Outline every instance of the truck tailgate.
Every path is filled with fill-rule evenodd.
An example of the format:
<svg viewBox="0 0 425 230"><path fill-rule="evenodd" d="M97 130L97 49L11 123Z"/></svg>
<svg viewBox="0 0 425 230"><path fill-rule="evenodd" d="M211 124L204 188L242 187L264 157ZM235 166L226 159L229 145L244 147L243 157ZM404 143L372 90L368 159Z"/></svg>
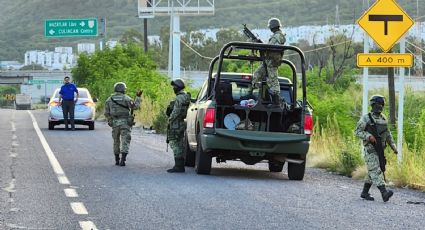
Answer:
<svg viewBox="0 0 425 230"><path fill-rule="evenodd" d="M243 141L266 142L273 142L286 143L297 142L308 141L310 140L309 136L302 134L274 132L254 131L242 130L215 129L217 135L224 137L229 138L235 139Z"/></svg>

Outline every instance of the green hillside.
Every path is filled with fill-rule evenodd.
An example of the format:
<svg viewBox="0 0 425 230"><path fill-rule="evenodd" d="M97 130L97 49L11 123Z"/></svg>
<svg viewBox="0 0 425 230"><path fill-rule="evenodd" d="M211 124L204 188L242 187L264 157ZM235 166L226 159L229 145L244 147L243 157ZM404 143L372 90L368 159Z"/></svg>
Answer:
<svg viewBox="0 0 425 230"><path fill-rule="evenodd" d="M86 41L94 42L99 39L78 39L73 38L49 39L44 38L44 19L49 18L105 17L107 21L107 38L119 39L122 33L130 28L134 28L141 31L143 27L142 20L136 17L137 11L137 0L74 0L70 1L64 0L0 0L1 7L0 12L0 60L15 59L22 60L25 50L32 49L51 49L56 46L65 46L69 45L75 47L76 43ZM205 28L240 27L241 23L246 23L252 27L265 27L268 18L273 16L281 18L285 26L314 25L321 25L335 22L335 7L338 3L340 14L340 23L345 24L352 23L362 14L363 0L271 0L267 1L247 0L215 0L216 12L215 16L191 17L182 17L181 22L182 30L189 30ZM167 27L169 23L168 17L158 17L149 21L149 34L158 34L161 27ZM416 1L408 0L400 0L399 3L412 15L416 15ZM425 13L425 5L421 4L420 12Z"/></svg>

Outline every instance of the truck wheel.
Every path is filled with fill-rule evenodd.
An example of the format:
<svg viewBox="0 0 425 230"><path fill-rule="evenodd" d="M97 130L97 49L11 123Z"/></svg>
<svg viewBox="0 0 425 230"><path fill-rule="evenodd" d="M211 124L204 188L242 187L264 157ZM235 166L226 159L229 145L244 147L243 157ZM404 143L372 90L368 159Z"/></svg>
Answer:
<svg viewBox="0 0 425 230"><path fill-rule="evenodd" d="M54 124L52 122L48 122L48 129L50 130L54 130Z"/></svg>
<svg viewBox="0 0 425 230"><path fill-rule="evenodd" d="M95 123L94 121L91 123L89 123L88 128L89 126L89 130L94 130L95 128Z"/></svg>
<svg viewBox="0 0 425 230"><path fill-rule="evenodd" d="M290 180L303 180L303 179L305 172L305 166L306 162L305 161L301 164L292 163L288 162L288 176Z"/></svg>
<svg viewBox="0 0 425 230"><path fill-rule="evenodd" d="M284 164L284 162L269 161L269 171L272 172L282 172Z"/></svg>
<svg viewBox="0 0 425 230"><path fill-rule="evenodd" d="M195 170L197 174L203 174L207 175L210 174L212 161L212 157L205 153L202 148L200 139L199 135L201 134L198 134L197 143L197 147L195 163Z"/></svg>
<svg viewBox="0 0 425 230"><path fill-rule="evenodd" d="M185 133L184 140L185 145L184 149L185 157L185 166L189 167L193 167L195 166L195 162L196 152L190 150L189 141L188 143L187 133Z"/></svg>

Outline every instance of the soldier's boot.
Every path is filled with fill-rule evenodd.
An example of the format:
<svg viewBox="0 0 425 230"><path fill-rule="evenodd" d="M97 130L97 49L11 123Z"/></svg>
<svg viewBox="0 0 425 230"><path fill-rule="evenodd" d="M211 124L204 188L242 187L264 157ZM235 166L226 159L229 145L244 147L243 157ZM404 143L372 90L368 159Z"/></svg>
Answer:
<svg viewBox="0 0 425 230"><path fill-rule="evenodd" d="M382 197L383 201L386 202L393 196L393 191L389 190L388 191L385 187L385 185L381 185L383 186L378 186L379 191L380 190Z"/></svg>
<svg viewBox="0 0 425 230"><path fill-rule="evenodd" d="M121 166L125 166L127 164L125 164L127 153L122 153L122 155L121 160L119 165Z"/></svg>
<svg viewBox="0 0 425 230"><path fill-rule="evenodd" d="M115 165L119 165L120 163L120 159L119 155L115 155Z"/></svg>
<svg viewBox="0 0 425 230"><path fill-rule="evenodd" d="M184 173L185 171L184 162L184 158L175 158L175 166L172 168L167 170L168 173Z"/></svg>
<svg viewBox="0 0 425 230"><path fill-rule="evenodd" d="M363 189L363 190L360 197L366 200L370 201L374 201L374 197L372 197L369 193L370 187L371 189L372 184L368 183L365 183Z"/></svg>

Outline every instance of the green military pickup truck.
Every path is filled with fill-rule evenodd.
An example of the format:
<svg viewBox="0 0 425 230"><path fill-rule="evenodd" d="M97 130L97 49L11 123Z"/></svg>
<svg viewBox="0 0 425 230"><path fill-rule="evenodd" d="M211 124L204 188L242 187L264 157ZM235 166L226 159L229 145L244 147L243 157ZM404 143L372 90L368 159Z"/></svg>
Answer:
<svg viewBox="0 0 425 230"><path fill-rule="evenodd" d="M281 172L286 161L288 165L288 176L290 180L302 180L305 172L306 156L309 148L313 125L311 109L307 101L306 92L305 60L302 52L298 47L241 42L231 42L223 47L219 55L211 62L209 76L188 110L186 119L187 129L185 137L186 151L186 166L195 166L195 171L199 174L210 174L213 156L220 163L229 160L239 160L249 165L253 165L260 162L268 162L270 172ZM297 81L295 64L283 58L282 63L290 66L292 70L292 79L279 77L281 92L282 106L271 106L271 99L264 80L258 89L253 89L251 84L252 74L226 72L225 67L231 62L249 62L253 68L255 63L263 63L262 53L273 51L282 52L290 50L300 56L302 80L302 98L297 100ZM251 53L244 56L243 53Z"/></svg>

